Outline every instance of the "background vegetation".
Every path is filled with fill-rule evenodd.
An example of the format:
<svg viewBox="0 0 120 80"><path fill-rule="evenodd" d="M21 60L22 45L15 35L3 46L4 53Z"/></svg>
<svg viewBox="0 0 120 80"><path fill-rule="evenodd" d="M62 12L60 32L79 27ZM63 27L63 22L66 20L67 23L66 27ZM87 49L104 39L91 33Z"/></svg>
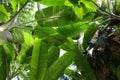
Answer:
<svg viewBox="0 0 120 80"><path fill-rule="evenodd" d="M0 80L120 80L120 23L120 1L118 0L61 0L0 0ZM42 4L45 7L41 7Z"/></svg>

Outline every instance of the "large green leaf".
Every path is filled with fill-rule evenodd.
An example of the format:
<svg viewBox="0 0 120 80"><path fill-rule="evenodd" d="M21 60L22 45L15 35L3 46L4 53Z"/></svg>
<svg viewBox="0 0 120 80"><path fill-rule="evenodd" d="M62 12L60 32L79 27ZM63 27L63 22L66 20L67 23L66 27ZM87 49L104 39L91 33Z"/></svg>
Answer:
<svg viewBox="0 0 120 80"><path fill-rule="evenodd" d="M88 26L86 31L85 32L83 40L83 47L85 50L88 46L91 39L95 33L97 31L98 27L96 23L93 23Z"/></svg>
<svg viewBox="0 0 120 80"><path fill-rule="evenodd" d="M74 54L72 53L66 53L61 57L48 69L46 73L45 78L44 80L58 80L59 77L63 74L65 69L71 64L74 58Z"/></svg>
<svg viewBox="0 0 120 80"><path fill-rule="evenodd" d="M71 37L75 36L75 35L80 33L81 31L85 30L86 27L87 29L88 24L85 22L79 22L71 24L63 26L62 26L57 29L58 31L58 32L67 37Z"/></svg>
<svg viewBox="0 0 120 80"><path fill-rule="evenodd" d="M77 51L76 52L75 60L74 60L76 65L81 73L81 75L82 75L84 80L96 80L95 76L89 64L85 58L79 50Z"/></svg>
<svg viewBox="0 0 120 80"><path fill-rule="evenodd" d="M52 45L48 51L48 60L47 67L49 68L59 57L60 49L57 47L53 46Z"/></svg>
<svg viewBox="0 0 120 80"><path fill-rule="evenodd" d="M38 25L34 32L35 36L40 38L50 45L54 46L52 45L58 46L65 42L67 40L66 37L62 36L64 35L58 34L58 33L55 29L47 27L38 27Z"/></svg>
<svg viewBox="0 0 120 80"><path fill-rule="evenodd" d="M68 38L68 42L65 43L60 47L67 51L72 52L73 52L74 55L75 53L75 59L74 60L76 65L81 73L81 74L85 80L96 80L93 72L89 64L83 55L81 51L77 49L77 47L74 42L73 42L71 38Z"/></svg>
<svg viewBox="0 0 120 80"><path fill-rule="evenodd" d="M43 40L46 42L46 43L52 46L54 45L55 46L59 46L65 42L67 41L66 37L63 36L63 35L57 34L59 35L50 36Z"/></svg>
<svg viewBox="0 0 120 80"><path fill-rule="evenodd" d="M65 1L66 0L43 0L39 3L41 3L48 6L63 6Z"/></svg>
<svg viewBox="0 0 120 80"><path fill-rule="evenodd" d="M98 7L95 6L92 2L93 1L87 0L83 0L82 2L86 7L88 12L96 12L96 11Z"/></svg>
<svg viewBox="0 0 120 80"><path fill-rule="evenodd" d="M6 62L7 64L6 59L5 52L3 47L1 45L0 48L0 80L6 80L7 73L7 69Z"/></svg>
<svg viewBox="0 0 120 80"><path fill-rule="evenodd" d="M30 75L30 80L43 80L43 78L44 78L47 67L47 62L48 58L47 60L48 52L48 45L40 40L41 39L36 38L34 44L32 55L31 64L30 63L31 68Z"/></svg>
<svg viewBox="0 0 120 80"><path fill-rule="evenodd" d="M54 35L58 34L56 30L52 28L47 27L43 27L37 26L36 27L34 31L34 35L40 38L44 38L43 39L48 37Z"/></svg>
<svg viewBox="0 0 120 80"><path fill-rule="evenodd" d="M75 43L73 41L71 37L68 37L66 42L59 47L66 51L71 52L75 53L74 52L76 51L77 47Z"/></svg>
<svg viewBox="0 0 120 80"><path fill-rule="evenodd" d="M59 6L55 6L53 7L49 7L39 11L37 11L35 17L38 22L39 25L45 27L55 27L69 24L73 22L76 22L77 20L72 9L72 7L64 7L66 6L62 7L64 6L57 7Z"/></svg>

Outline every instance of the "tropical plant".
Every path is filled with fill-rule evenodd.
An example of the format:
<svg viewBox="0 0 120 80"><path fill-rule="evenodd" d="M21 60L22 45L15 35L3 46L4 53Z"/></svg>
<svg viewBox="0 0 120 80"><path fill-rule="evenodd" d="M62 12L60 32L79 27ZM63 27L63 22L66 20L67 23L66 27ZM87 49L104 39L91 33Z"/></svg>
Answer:
<svg viewBox="0 0 120 80"><path fill-rule="evenodd" d="M120 11L119 7L120 1L118 0L1 0L0 3L0 61L0 80L58 80L120 80L120 48L120 23L119 25L120 19ZM41 5L46 6L41 8Z"/></svg>

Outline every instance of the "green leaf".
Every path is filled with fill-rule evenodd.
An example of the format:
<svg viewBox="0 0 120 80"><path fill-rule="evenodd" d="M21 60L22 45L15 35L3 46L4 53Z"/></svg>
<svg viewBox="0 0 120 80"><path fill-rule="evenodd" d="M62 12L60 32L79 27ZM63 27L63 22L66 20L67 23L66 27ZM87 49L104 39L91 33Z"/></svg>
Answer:
<svg viewBox="0 0 120 80"><path fill-rule="evenodd" d="M85 6L86 7L88 12L96 12L97 8L92 2L88 0L89 1L84 1L86 0L82 1L82 2Z"/></svg>
<svg viewBox="0 0 120 80"><path fill-rule="evenodd" d="M1 13L0 17L0 21L3 22L7 22L10 16L10 13L8 12L7 11L3 4L0 4L0 15Z"/></svg>
<svg viewBox="0 0 120 80"><path fill-rule="evenodd" d="M80 20L84 20L85 17L86 19L86 15L90 13L96 12L96 8L97 9L95 5L89 1L86 1L82 0L78 2L80 3L76 6L75 4L74 11L75 13ZM84 17L84 18L83 19L83 17Z"/></svg>
<svg viewBox="0 0 120 80"><path fill-rule="evenodd" d="M47 63L48 57L47 59L48 55L48 45L40 40L41 39L36 38L34 44L32 55L31 64L30 63L31 68L30 75L30 80L43 80L43 78L44 78L47 67Z"/></svg>
<svg viewBox="0 0 120 80"><path fill-rule="evenodd" d="M65 50L69 52L73 52L74 53L76 51L77 47L73 41L71 37L68 37L66 42L64 44L60 45L60 49L61 47L64 51Z"/></svg>
<svg viewBox="0 0 120 80"><path fill-rule="evenodd" d="M34 41L34 40L31 33L25 32L23 32L24 40L25 43L30 46L33 45Z"/></svg>
<svg viewBox="0 0 120 80"><path fill-rule="evenodd" d="M64 4L65 0L43 0L39 3L41 3L48 6L64 6Z"/></svg>
<svg viewBox="0 0 120 80"><path fill-rule="evenodd" d="M8 43L9 44L4 44L3 47L5 51L8 61L12 62L11 61L15 58L15 52L12 44Z"/></svg>
<svg viewBox="0 0 120 80"><path fill-rule="evenodd" d="M48 69L44 80L58 80L58 78L62 75L64 71L72 62L74 58L74 54L72 53L66 53L61 57Z"/></svg>
<svg viewBox="0 0 120 80"><path fill-rule="evenodd" d="M64 43L65 44L61 46L61 48L67 51L72 52L74 53L71 53L75 55L75 59L74 60L76 65L81 73L81 74L85 80L96 80L93 72L89 64L83 55L80 50L78 50L76 46L70 37L69 39L68 37L68 42Z"/></svg>
<svg viewBox="0 0 120 80"><path fill-rule="evenodd" d="M78 34L85 29L88 25L86 22L79 22L71 24L63 26L62 26L57 29L59 33L67 37L72 37L76 35L77 34Z"/></svg>
<svg viewBox="0 0 120 80"><path fill-rule="evenodd" d="M53 46L52 45L48 51L48 60L47 67L49 68L59 57L60 49L57 47Z"/></svg>
<svg viewBox="0 0 120 80"><path fill-rule="evenodd" d="M18 0L11 0L11 4L13 8L13 11L16 12L18 7Z"/></svg>
<svg viewBox="0 0 120 80"><path fill-rule="evenodd" d="M35 15L36 20L37 20L39 25L43 27L56 27L65 25L69 24L73 22L76 22L77 20L77 18L74 13L72 9L72 7L68 7L62 6L58 7L60 6L56 6L52 7L49 7L42 10L41 11L37 11Z"/></svg>
<svg viewBox="0 0 120 80"><path fill-rule="evenodd" d="M47 27L43 27L37 26L36 27L34 31L35 36L40 37L38 38L43 38L43 39L50 36L58 34L56 30L52 28Z"/></svg>
<svg viewBox="0 0 120 80"><path fill-rule="evenodd" d="M40 38L48 44L54 46L52 45L58 46L65 42L67 39L62 35L58 34L56 30L51 28L45 27L38 27L40 28L36 28L35 32L35 36L39 37Z"/></svg>
<svg viewBox="0 0 120 80"><path fill-rule="evenodd" d="M88 21L94 19L95 13L89 13L91 12L88 13L84 16L83 21Z"/></svg>
<svg viewBox="0 0 120 80"><path fill-rule="evenodd" d="M66 0L64 4L67 6L73 6L73 4L71 4L69 0Z"/></svg>
<svg viewBox="0 0 120 80"><path fill-rule="evenodd" d="M52 45L56 46L59 46L65 42L66 41L68 40L62 35L58 34L59 35L50 36L43 40L45 42L48 44L54 46Z"/></svg>
<svg viewBox="0 0 120 80"><path fill-rule="evenodd" d="M97 31L98 27L96 23L91 23L88 27L86 31L85 32L83 40L83 47L86 51L86 49L88 46L88 44L95 33Z"/></svg>
<svg viewBox="0 0 120 80"><path fill-rule="evenodd" d="M95 76L89 64L81 52L79 51L80 50L76 51L75 61L74 59L76 65L81 73L81 75L82 75L84 80L96 80Z"/></svg>
<svg viewBox="0 0 120 80"><path fill-rule="evenodd" d="M27 0L19 0L19 1L21 5L25 4L25 2L29 1Z"/></svg>
<svg viewBox="0 0 120 80"><path fill-rule="evenodd" d="M0 46L0 80L6 80L7 72L7 70L6 63L7 65L6 61L5 52L2 46Z"/></svg>
<svg viewBox="0 0 120 80"><path fill-rule="evenodd" d="M75 13L80 20L84 19L83 18L83 8L81 7L82 8L75 7L74 10Z"/></svg>
<svg viewBox="0 0 120 80"><path fill-rule="evenodd" d="M120 8L119 10L120 6L120 1L119 0L115 0L115 9L114 7L115 14L116 12L119 16L120 12Z"/></svg>
<svg viewBox="0 0 120 80"><path fill-rule="evenodd" d="M21 49L18 56L17 55L17 60L22 63L23 61L24 63L24 59L25 60L27 56L26 57L26 52L33 46L34 40L31 34L27 32L23 32L24 42L22 45Z"/></svg>

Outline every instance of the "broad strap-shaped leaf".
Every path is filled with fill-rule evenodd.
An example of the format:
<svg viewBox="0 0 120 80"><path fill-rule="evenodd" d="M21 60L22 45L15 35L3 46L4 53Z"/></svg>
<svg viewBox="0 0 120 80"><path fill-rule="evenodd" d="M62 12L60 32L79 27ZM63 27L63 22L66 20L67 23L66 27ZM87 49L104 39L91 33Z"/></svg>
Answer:
<svg viewBox="0 0 120 80"><path fill-rule="evenodd" d="M79 50L77 51L76 52L75 60L74 60L76 65L81 73L82 76L84 80L96 80L95 76L89 64L85 58Z"/></svg>
<svg viewBox="0 0 120 80"><path fill-rule="evenodd" d="M30 73L30 80L43 80L43 78L44 78L47 67L47 62L48 58L47 60L48 54L48 45L42 41L40 39L36 38L34 44L32 55L31 64L30 63L31 68Z"/></svg>
<svg viewBox="0 0 120 80"><path fill-rule="evenodd" d="M48 59L47 68L48 68L59 58L60 50L59 48L55 46L51 46L48 51Z"/></svg>
<svg viewBox="0 0 120 80"><path fill-rule="evenodd" d="M68 37L68 42L67 42L62 45L61 44L61 48L62 48L67 51L72 52L73 52L73 53L75 56L74 61L76 65L81 73L82 77L86 80L96 80L93 72L89 64L85 58L84 57L81 51L77 49L76 45L75 44L70 37L69 39Z"/></svg>
<svg viewBox="0 0 120 80"><path fill-rule="evenodd" d="M59 77L63 74L65 69L71 64L74 58L74 54L72 53L68 53L70 52L66 53L61 57L52 65L51 66L47 71L45 76L44 80L58 80Z"/></svg>
<svg viewBox="0 0 120 80"><path fill-rule="evenodd" d="M95 33L97 31L98 27L96 23L93 23L88 26L86 31L85 32L83 40L83 47L86 51L86 47L87 48L89 43L91 39Z"/></svg>
<svg viewBox="0 0 120 80"><path fill-rule="evenodd" d="M43 27L56 27L69 24L73 22L76 22L77 20L77 19L72 8L73 7L59 6L53 6L55 7L51 6L53 7L48 7L36 12L35 17L38 22L39 25Z"/></svg>
<svg viewBox="0 0 120 80"><path fill-rule="evenodd" d="M3 46L0 46L0 80L6 80L7 72L7 61L5 53Z"/></svg>

